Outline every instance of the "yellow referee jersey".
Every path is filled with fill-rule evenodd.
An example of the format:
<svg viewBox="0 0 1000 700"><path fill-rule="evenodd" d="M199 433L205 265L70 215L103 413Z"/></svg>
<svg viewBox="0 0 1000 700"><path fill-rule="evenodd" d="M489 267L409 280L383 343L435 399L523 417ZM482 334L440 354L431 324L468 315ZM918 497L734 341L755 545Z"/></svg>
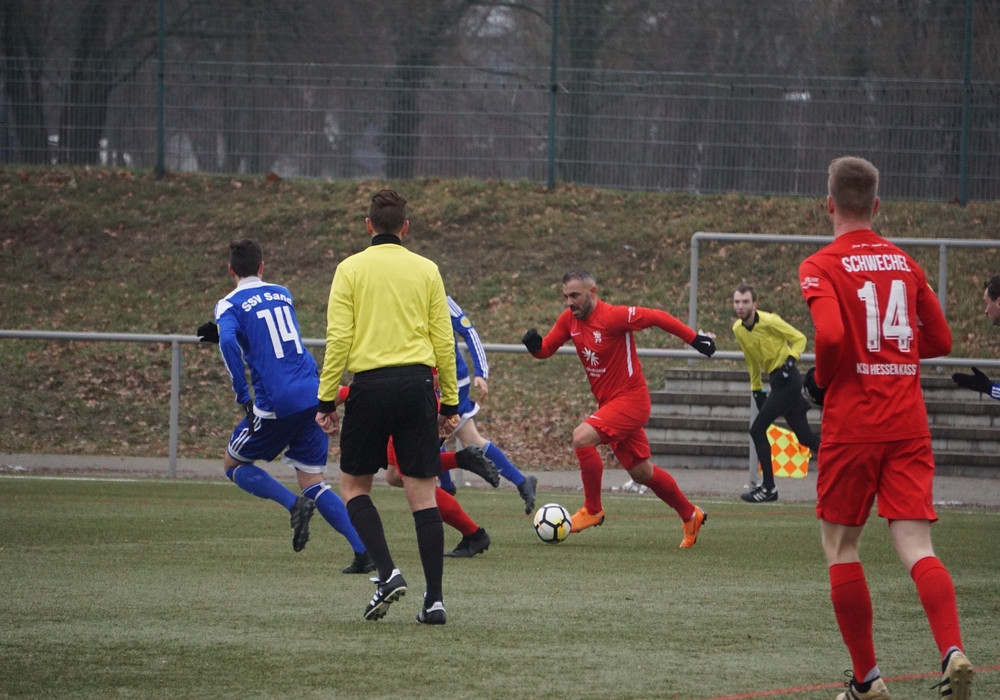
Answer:
<svg viewBox="0 0 1000 700"><path fill-rule="evenodd" d="M767 374L779 368L789 356L798 359L806 347L806 336L774 313L757 311L758 320L752 329L747 329L738 318L731 328L744 355L748 367L752 391L763 390L762 372Z"/></svg>
<svg viewBox="0 0 1000 700"><path fill-rule="evenodd" d="M344 370L355 373L381 368L422 364L437 369L442 405L457 406L458 398L454 337L444 285L437 264L408 250L398 243L378 242L342 261L335 271L328 304L326 346L318 397L320 401L334 401Z"/></svg>

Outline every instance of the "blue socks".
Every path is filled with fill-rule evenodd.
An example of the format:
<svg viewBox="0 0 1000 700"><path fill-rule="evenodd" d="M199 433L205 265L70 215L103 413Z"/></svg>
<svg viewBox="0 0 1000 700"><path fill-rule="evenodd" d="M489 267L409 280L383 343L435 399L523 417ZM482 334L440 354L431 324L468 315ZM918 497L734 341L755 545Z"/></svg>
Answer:
<svg viewBox="0 0 1000 700"><path fill-rule="evenodd" d="M450 493L454 491L455 486L449 471L442 471L438 477L440 486L442 488Z"/></svg>
<svg viewBox="0 0 1000 700"><path fill-rule="evenodd" d="M525 478L521 472L512 464L501 450L491 442L487 441L483 451L484 455L492 461L496 466L501 476L517 486L524 482Z"/></svg>
<svg viewBox="0 0 1000 700"><path fill-rule="evenodd" d="M290 511L293 507L298 497L290 490L275 479L269 473L253 464L242 464L226 470L226 476L244 491L260 498L273 500Z"/></svg>
<svg viewBox="0 0 1000 700"><path fill-rule="evenodd" d="M366 549L350 520L346 507L337 493L324 481L304 489L303 495L313 500L318 511L333 528L347 539L355 553L365 553Z"/></svg>

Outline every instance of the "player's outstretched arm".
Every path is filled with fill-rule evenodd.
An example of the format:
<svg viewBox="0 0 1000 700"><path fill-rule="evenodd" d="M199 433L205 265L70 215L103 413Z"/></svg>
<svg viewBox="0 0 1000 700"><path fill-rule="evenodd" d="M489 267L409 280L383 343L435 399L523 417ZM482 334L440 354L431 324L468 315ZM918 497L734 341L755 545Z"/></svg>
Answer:
<svg viewBox="0 0 1000 700"><path fill-rule="evenodd" d="M531 328L526 332L522 338L522 342L530 353L534 355L541 351L542 347L542 338L536 328Z"/></svg>
<svg viewBox="0 0 1000 700"><path fill-rule="evenodd" d="M696 351L710 358L716 351L716 346L713 338L709 335L698 333L690 344Z"/></svg>
<svg viewBox="0 0 1000 700"><path fill-rule="evenodd" d="M993 383L988 376L975 367L972 367L972 374L954 373L952 379L958 386L989 395L993 398L1000 400L1000 382Z"/></svg>
<svg viewBox="0 0 1000 700"><path fill-rule="evenodd" d="M213 322L206 322L198 327L196 334L199 338L200 342L219 344L218 326Z"/></svg>

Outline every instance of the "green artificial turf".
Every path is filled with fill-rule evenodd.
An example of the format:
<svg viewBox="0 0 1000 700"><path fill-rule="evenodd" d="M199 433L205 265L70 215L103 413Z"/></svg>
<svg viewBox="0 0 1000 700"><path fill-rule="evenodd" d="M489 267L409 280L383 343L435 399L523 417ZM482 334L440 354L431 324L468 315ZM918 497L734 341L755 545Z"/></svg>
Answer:
<svg viewBox="0 0 1000 700"><path fill-rule="evenodd" d="M814 511L809 504L779 504L752 508L736 501L700 502L711 514L694 549L680 550L681 522L662 502L648 495L606 495L607 522L553 546L538 541L515 493L465 488L458 497L493 539L490 550L470 560L445 559L446 627L430 628L414 622L424 584L403 491L379 486L372 495L383 516L392 551L411 588L378 623L361 619L374 587L365 576L339 573L352 557L347 542L316 516L307 549L293 553L287 513L276 504L251 497L227 482L1 477L0 489L0 697L129 698L729 698L786 697L831 700L851 663L834 622ZM1000 580L997 576L1000 512L942 509L934 532L936 548L955 580L967 651L978 671L974 685L977 698L1000 697ZM875 631L879 662L894 698L935 698L937 653L911 581L896 559L883 523L873 521L862 548L876 612ZM541 491L538 502L558 501L575 510L579 495ZM460 535L446 527L446 546L452 549Z"/></svg>

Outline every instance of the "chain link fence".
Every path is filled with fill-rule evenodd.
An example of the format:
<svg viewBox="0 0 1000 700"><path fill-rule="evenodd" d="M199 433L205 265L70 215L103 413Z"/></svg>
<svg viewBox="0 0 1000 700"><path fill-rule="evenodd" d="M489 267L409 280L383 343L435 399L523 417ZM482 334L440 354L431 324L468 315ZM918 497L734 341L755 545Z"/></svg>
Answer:
<svg viewBox="0 0 1000 700"><path fill-rule="evenodd" d="M331 178L463 177L565 182L618 189L817 196L825 193L826 166L832 158L846 153L868 157L881 168L883 197L948 201L959 198L961 177L966 177L969 200L1000 198L1000 84L954 81L722 75L613 71L578 74L564 69L553 84L547 69L519 70L516 77L469 67L433 67L411 77L399 66L205 62L166 63L161 84L158 65L149 61L122 80L90 68L69 91L53 80L32 125L24 121L32 112L3 105L0 113L0 156L4 163L83 163L153 169L159 156L168 170ZM73 64L50 67L53 76L74 76ZM41 131L45 139L23 137Z"/></svg>

